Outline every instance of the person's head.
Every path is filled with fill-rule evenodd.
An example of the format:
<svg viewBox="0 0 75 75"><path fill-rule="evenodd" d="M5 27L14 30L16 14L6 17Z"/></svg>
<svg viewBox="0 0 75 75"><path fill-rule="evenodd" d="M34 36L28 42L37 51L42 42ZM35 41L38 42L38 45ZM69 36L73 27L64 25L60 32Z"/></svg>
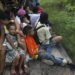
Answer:
<svg viewBox="0 0 75 75"><path fill-rule="evenodd" d="M45 23L48 19L48 14L44 12L42 13L41 13L40 17L40 21L41 23Z"/></svg>
<svg viewBox="0 0 75 75"><path fill-rule="evenodd" d="M26 35L33 35L34 33L34 31L32 27L28 25L24 27L23 30L23 34Z"/></svg>
<svg viewBox="0 0 75 75"><path fill-rule="evenodd" d="M33 10L32 9L33 13L38 13L38 7L37 6L32 8L34 9Z"/></svg>
<svg viewBox="0 0 75 75"><path fill-rule="evenodd" d="M12 23L12 22L8 24L7 27L8 30L10 34L14 35L16 32L16 27L15 23Z"/></svg>
<svg viewBox="0 0 75 75"><path fill-rule="evenodd" d="M8 24L10 19L10 16L6 14L7 13L1 10L0 11L0 23L4 25Z"/></svg>
<svg viewBox="0 0 75 75"><path fill-rule="evenodd" d="M26 11L22 8L20 8L17 13L19 17L20 16L21 17L25 15L26 13Z"/></svg>
<svg viewBox="0 0 75 75"><path fill-rule="evenodd" d="M26 18L29 22L30 20L30 16L27 14L24 15L24 16L20 18L21 20L21 22L26 22Z"/></svg>

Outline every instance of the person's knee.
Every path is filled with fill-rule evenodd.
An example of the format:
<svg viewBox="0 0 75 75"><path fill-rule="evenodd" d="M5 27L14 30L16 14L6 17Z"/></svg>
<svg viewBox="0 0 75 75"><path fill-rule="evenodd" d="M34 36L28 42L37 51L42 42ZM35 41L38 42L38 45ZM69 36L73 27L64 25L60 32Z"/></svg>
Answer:
<svg viewBox="0 0 75 75"><path fill-rule="evenodd" d="M57 36L57 42L58 42L62 41L63 37L61 36Z"/></svg>
<svg viewBox="0 0 75 75"><path fill-rule="evenodd" d="M62 36L57 36L53 38L52 41L55 42L60 42L64 39L63 38Z"/></svg>
<svg viewBox="0 0 75 75"><path fill-rule="evenodd" d="M20 57L20 56L17 52L15 59L15 60L19 61Z"/></svg>

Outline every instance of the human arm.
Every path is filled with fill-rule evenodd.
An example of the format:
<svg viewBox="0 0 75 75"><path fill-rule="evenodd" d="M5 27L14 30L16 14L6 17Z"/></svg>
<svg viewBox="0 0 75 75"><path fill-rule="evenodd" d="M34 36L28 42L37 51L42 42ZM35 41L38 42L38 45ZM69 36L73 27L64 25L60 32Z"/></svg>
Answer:
<svg viewBox="0 0 75 75"><path fill-rule="evenodd" d="M14 41L13 40L9 34L6 34L6 38L9 43L14 50L17 50L16 46L14 45Z"/></svg>
<svg viewBox="0 0 75 75"><path fill-rule="evenodd" d="M1 46L4 41L5 33L4 28L5 27L1 25L0 28L0 44Z"/></svg>
<svg viewBox="0 0 75 75"><path fill-rule="evenodd" d="M20 48L21 47L25 52L25 54L27 50L25 42L23 38L19 36L21 35L17 34L17 40Z"/></svg>
<svg viewBox="0 0 75 75"><path fill-rule="evenodd" d="M3 44L5 35L4 31L5 33L4 28L1 24L0 26L0 50L4 49L3 48Z"/></svg>

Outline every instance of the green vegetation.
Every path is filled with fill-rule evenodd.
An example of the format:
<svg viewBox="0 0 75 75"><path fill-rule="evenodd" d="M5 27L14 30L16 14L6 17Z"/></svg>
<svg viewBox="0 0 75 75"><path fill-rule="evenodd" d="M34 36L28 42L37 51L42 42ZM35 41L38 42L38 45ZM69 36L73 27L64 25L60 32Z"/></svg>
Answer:
<svg viewBox="0 0 75 75"><path fill-rule="evenodd" d="M64 46L67 50L69 54L75 63L75 13L74 15L75 11L75 8L74 10L75 6L73 5L72 7L71 2L68 2L72 0L42 0L40 1L41 5L42 6L43 6L45 13L46 11L49 15L49 19L53 24L53 28L56 33L63 36L64 40L63 38L63 44Z"/></svg>

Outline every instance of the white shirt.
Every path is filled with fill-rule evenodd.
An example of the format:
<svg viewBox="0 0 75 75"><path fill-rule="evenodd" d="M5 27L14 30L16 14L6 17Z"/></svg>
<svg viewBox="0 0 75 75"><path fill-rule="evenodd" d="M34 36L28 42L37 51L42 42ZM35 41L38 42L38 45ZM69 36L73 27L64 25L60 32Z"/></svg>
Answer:
<svg viewBox="0 0 75 75"><path fill-rule="evenodd" d="M41 43L45 45L45 44L49 44L50 38L51 38L51 34L48 27L44 26L46 27L43 27L37 30L37 34L40 42ZM42 25L43 25L45 24L41 24L39 21L36 27L37 28L41 26Z"/></svg>
<svg viewBox="0 0 75 75"><path fill-rule="evenodd" d="M29 14L31 23L31 24L34 28L36 23L39 19L40 17L40 14Z"/></svg>
<svg viewBox="0 0 75 75"><path fill-rule="evenodd" d="M20 25L21 23L21 21L19 17L17 16L16 15L15 22Z"/></svg>

